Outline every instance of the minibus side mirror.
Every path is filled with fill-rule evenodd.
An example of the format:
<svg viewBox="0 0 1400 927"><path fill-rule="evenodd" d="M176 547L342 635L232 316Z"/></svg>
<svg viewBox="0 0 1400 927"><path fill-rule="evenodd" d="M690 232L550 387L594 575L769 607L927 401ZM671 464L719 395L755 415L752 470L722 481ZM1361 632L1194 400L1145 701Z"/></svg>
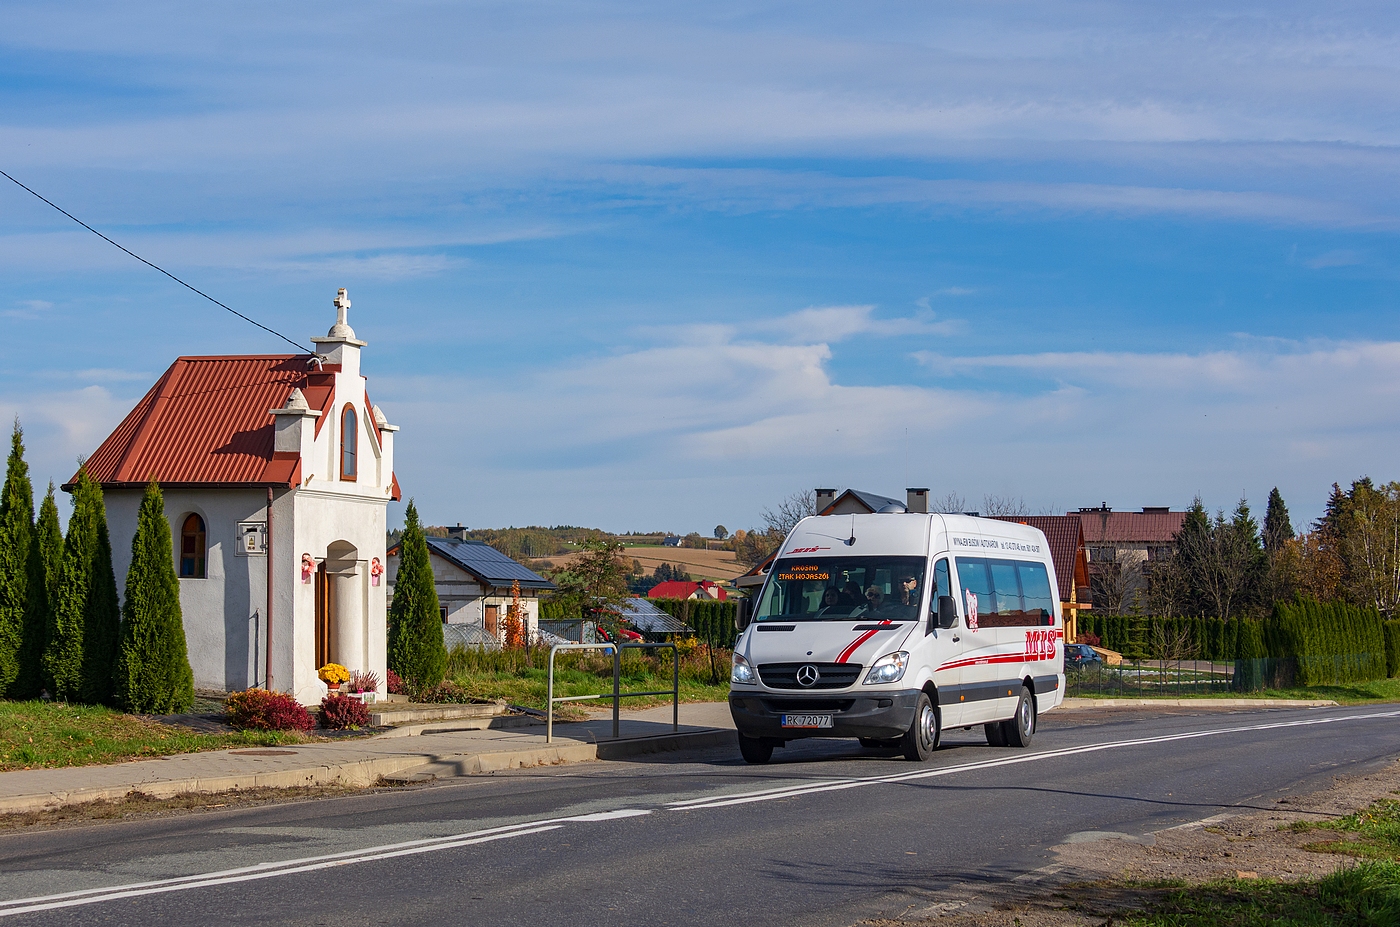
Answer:
<svg viewBox="0 0 1400 927"><path fill-rule="evenodd" d="M948 595L941 595L938 599L938 626L943 629L951 629L956 625L958 618L955 599Z"/></svg>
<svg viewBox="0 0 1400 927"><path fill-rule="evenodd" d="M737 598L734 622L737 631L741 633L744 631L751 621L750 608L750 600L746 597Z"/></svg>

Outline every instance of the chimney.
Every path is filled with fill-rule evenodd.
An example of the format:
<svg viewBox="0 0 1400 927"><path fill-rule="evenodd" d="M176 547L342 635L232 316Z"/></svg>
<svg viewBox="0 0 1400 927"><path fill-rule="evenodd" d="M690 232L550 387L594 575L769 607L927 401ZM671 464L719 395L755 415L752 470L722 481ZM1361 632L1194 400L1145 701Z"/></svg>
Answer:
<svg viewBox="0 0 1400 927"><path fill-rule="evenodd" d="M907 499L906 508L907 513L927 514L928 510L928 488L906 488L906 495Z"/></svg>
<svg viewBox="0 0 1400 927"><path fill-rule="evenodd" d="M815 491L815 513L820 514L835 501L836 495L836 490L827 488L817 488Z"/></svg>
<svg viewBox="0 0 1400 927"><path fill-rule="evenodd" d="M468 529L458 522L456 526L448 528L448 537L452 539L462 540L466 540L466 533Z"/></svg>

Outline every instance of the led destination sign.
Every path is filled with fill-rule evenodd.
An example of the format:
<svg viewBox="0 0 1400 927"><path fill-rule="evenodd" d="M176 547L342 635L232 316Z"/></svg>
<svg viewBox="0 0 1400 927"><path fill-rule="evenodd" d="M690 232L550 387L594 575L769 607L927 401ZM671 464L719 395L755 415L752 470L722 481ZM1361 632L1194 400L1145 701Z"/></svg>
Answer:
<svg viewBox="0 0 1400 927"><path fill-rule="evenodd" d="M830 573L813 564L814 565L797 565L787 568L785 572L777 573L777 579L781 581L830 581Z"/></svg>

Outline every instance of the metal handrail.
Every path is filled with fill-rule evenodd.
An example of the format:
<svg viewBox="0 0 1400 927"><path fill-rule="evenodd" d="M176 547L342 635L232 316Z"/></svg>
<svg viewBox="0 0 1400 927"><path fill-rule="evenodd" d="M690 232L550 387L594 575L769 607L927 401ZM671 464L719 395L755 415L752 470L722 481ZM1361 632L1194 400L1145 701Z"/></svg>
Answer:
<svg viewBox="0 0 1400 927"><path fill-rule="evenodd" d="M673 695L673 732L678 731L679 699L679 655L675 642L649 643L624 643L620 645L612 642L596 644L568 643L552 645L550 653L547 686L547 722L546 743L552 743L553 711L555 702L579 701L603 698L602 694L557 697L553 696L554 686L555 654L562 650L607 650L613 653L613 739L620 737L620 699L626 697L651 696L669 694ZM668 690L623 693L620 688L621 649L650 649L670 648L673 653L673 688Z"/></svg>

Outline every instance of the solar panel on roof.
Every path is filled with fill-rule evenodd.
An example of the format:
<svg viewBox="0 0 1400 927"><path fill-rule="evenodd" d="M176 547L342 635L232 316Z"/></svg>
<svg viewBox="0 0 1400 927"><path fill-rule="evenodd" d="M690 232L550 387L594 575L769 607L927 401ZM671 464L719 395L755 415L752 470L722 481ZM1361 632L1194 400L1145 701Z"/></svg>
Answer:
<svg viewBox="0 0 1400 927"><path fill-rule="evenodd" d="M492 586L508 586L518 580L523 588L552 589L555 585L543 577L484 543L457 539L427 538L430 547L447 559L452 561Z"/></svg>

